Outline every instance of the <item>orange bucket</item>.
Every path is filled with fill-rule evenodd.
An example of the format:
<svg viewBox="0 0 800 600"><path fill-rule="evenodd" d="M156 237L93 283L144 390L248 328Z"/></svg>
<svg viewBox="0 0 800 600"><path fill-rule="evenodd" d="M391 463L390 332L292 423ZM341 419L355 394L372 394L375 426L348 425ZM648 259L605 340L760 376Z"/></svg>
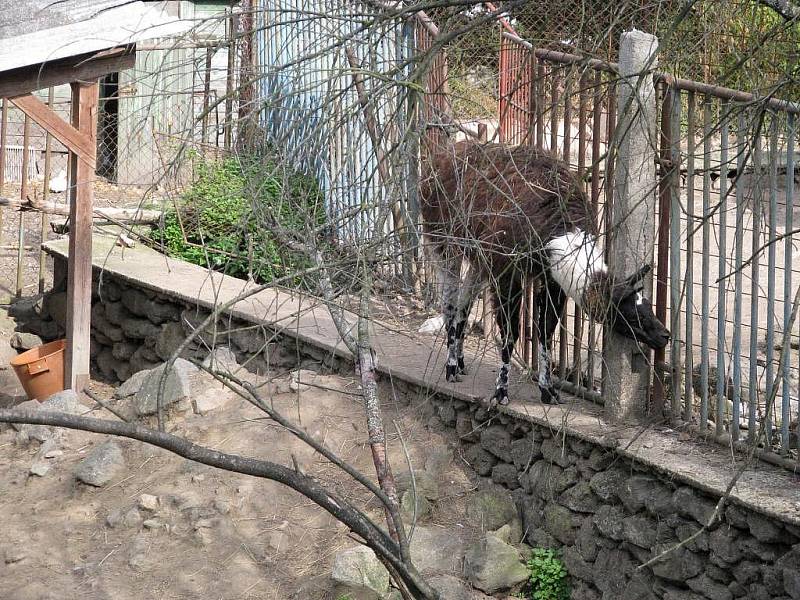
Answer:
<svg viewBox="0 0 800 600"><path fill-rule="evenodd" d="M17 376L29 399L43 401L53 394L64 389L64 353L66 341L62 339L38 346L22 353L9 362L14 369Z"/></svg>

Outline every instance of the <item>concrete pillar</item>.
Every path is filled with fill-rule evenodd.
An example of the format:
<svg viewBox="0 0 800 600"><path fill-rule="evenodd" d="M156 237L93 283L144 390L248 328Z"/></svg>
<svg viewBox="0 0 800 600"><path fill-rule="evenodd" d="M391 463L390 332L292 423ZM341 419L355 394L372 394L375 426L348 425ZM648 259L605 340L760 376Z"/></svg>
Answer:
<svg viewBox="0 0 800 600"><path fill-rule="evenodd" d="M619 117L614 141L617 145L615 158L612 227L609 237L607 251L610 270L618 276L628 276L645 264L653 263L655 213L657 182L655 158L658 150L656 122L656 95L651 72L657 66L654 57L658 42L655 36L636 30L622 33L620 48L618 96ZM644 416L647 410L648 393L651 371L647 361L633 341L609 331L605 355L604 397L606 415L613 419L626 420ZM645 295L652 299L652 277L646 277Z"/></svg>

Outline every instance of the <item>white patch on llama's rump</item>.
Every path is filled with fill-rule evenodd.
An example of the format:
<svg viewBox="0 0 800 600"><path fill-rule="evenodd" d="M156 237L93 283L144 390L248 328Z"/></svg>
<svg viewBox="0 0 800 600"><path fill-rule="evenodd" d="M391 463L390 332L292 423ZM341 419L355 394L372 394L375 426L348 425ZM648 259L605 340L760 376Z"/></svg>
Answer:
<svg viewBox="0 0 800 600"><path fill-rule="evenodd" d="M546 244L551 273L554 280L576 303L580 304L585 290L595 274L606 272L607 268L604 262L601 250L598 246L594 236L578 229L552 239Z"/></svg>

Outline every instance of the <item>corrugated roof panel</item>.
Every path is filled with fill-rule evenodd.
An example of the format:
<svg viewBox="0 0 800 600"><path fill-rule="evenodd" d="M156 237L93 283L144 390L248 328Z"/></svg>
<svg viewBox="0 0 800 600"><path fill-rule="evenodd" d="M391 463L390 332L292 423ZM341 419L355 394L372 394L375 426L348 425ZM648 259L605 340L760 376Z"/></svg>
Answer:
<svg viewBox="0 0 800 600"><path fill-rule="evenodd" d="M6 35L13 34L0 40L0 71L8 70L102 50L147 39L178 35L187 31L192 27L192 23L167 16L163 9L163 3L148 5L140 1L126 3L122 6L112 6L98 11L102 4L111 4L111 2L92 3L81 0L75 7L77 13L86 17L74 22L69 21L72 17L65 16L66 24L51 26L31 32L24 24L5 28ZM45 21L35 19L34 24L45 27ZM62 4L50 2L53 11ZM56 18L55 11L50 17Z"/></svg>

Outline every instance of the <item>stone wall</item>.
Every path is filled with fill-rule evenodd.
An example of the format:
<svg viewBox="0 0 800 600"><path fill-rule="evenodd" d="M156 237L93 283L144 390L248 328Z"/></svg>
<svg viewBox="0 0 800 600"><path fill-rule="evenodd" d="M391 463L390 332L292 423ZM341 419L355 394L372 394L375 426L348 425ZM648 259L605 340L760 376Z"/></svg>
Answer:
<svg viewBox="0 0 800 600"><path fill-rule="evenodd" d="M559 548L572 579L574 599L634 600L659 599L672 600L746 598L752 600L800 598L800 528L732 504L725 506L720 523L692 538L710 518L719 500L643 465L636 464L609 449L514 416L494 413L494 417L484 408L458 400L433 399L437 420L459 432L464 457L478 473L511 490L522 516L528 544L535 547ZM650 567L638 568L658 554L686 540L686 544Z"/></svg>
<svg viewBox="0 0 800 600"><path fill-rule="evenodd" d="M394 378L393 387L407 392L406 397L421 399L419 411L433 411L432 424L454 429L460 439L462 455L480 475L511 490L521 515L530 546L560 548L572 580L572 598L586 600L680 600L785 599L800 600L800 528L732 503L725 506L718 524L697 534L711 516L719 498L679 482L681 478L633 460L599 442L580 438L577 431L560 432L520 415L491 412L479 404L437 396ZM138 370L150 368L168 357L209 313L188 303L121 279L105 276L93 292L92 323L92 360L99 372L112 381L122 381ZM255 372L296 365L299 358L309 357L340 369L329 352L281 339L260 325L225 318L184 351L184 356L205 356L213 345L226 345L235 351L240 362ZM55 288L41 302L38 320L31 321L32 331L49 338L64 334L64 260L55 259ZM658 554L684 541L682 546L651 566L638 568Z"/></svg>
<svg viewBox="0 0 800 600"><path fill-rule="evenodd" d="M138 371L153 368L170 357L192 331L201 325L210 313L203 308L122 279L105 275L93 282L91 321L91 359L93 372L109 382L122 382ZM203 358L215 346L228 346L235 352L238 362L253 372L265 374L280 368L298 364L298 353L289 351L286 341L264 327L233 318L221 318L197 337L180 355L185 358ZM39 301L35 319L32 314L26 315L25 328L47 340L63 337L65 329L66 293L65 260L54 258L54 287ZM328 363L331 359L319 351L315 357ZM312 349L306 349L305 354L313 353Z"/></svg>

